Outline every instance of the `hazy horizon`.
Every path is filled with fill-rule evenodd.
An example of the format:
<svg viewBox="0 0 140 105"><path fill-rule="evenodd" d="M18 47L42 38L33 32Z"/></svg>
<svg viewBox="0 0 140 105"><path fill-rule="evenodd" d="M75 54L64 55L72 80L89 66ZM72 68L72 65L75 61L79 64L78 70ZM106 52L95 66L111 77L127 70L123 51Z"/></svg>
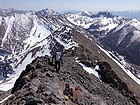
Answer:
<svg viewBox="0 0 140 105"><path fill-rule="evenodd" d="M47 8L54 10L58 12L63 11L73 10L82 11L96 12L103 11L129 11L140 10L140 0L119 0L115 1L109 0L97 0L99 1L91 0L64 0L50 0L52 1L47 0L43 0L39 1L35 0L4 0L0 0L0 8L3 9L13 8L19 10L31 10L36 11L41 10Z"/></svg>
<svg viewBox="0 0 140 105"><path fill-rule="evenodd" d="M60 11L56 11L55 9L54 11L59 12L59 13L66 13L66 12L76 12L77 13L77 12L81 12L81 11L87 11L87 12L91 12L91 13L98 13L98 12L140 12L140 10L124 10L124 11L113 11L113 10L87 11L87 10L60 10ZM36 11L39 11L44 9L51 9L51 8L43 8L38 10L22 10L22 9L17 9L17 8L0 8L1 9L7 10L7 9L14 9L14 10L19 10L19 11L35 11L36 12ZM52 10L53 10L53 9Z"/></svg>

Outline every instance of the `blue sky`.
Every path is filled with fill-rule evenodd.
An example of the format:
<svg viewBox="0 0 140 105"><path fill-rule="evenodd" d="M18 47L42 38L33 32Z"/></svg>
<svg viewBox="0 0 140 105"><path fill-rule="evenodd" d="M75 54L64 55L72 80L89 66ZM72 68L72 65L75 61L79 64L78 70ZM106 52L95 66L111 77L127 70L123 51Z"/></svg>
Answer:
<svg viewBox="0 0 140 105"><path fill-rule="evenodd" d="M93 12L96 11L117 11L134 10L140 10L140 0L0 0L0 8L5 8L3 9L9 8L13 8L23 10L40 10L45 8L49 8L55 10L55 11L76 10L84 10Z"/></svg>

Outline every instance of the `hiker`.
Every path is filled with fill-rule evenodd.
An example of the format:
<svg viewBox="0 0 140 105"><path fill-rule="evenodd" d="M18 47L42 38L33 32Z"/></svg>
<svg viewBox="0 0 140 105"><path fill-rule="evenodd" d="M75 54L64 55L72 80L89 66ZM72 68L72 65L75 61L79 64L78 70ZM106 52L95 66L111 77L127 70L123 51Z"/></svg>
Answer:
<svg viewBox="0 0 140 105"><path fill-rule="evenodd" d="M60 60L63 64L62 59L62 53L57 51L56 53L55 51L55 55L52 57L55 58L55 64L56 72L58 73L60 69Z"/></svg>

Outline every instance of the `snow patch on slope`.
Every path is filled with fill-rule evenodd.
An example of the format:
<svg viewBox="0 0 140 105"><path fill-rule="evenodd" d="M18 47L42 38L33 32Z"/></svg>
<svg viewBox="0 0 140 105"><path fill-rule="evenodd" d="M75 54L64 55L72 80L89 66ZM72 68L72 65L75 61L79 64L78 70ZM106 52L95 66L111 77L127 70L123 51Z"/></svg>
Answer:
<svg viewBox="0 0 140 105"><path fill-rule="evenodd" d="M8 27L4 36L2 40L2 45L0 46L3 46L3 43L6 39L9 32L10 32L14 22L15 18L16 17L13 16L9 17L8 21L7 24L8 22Z"/></svg>
<svg viewBox="0 0 140 105"><path fill-rule="evenodd" d="M128 33L128 30L131 30L129 28L131 27L128 27L124 28L124 29L120 34L119 38L118 39L118 45L121 43Z"/></svg>
<svg viewBox="0 0 140 105"><path fill-rule="evenodd" d="M11 94L4 99L0 101L0 105L1 104L7 100L13 95Z"/></svg>
<svg viewBox="0 0 140 105"><path fill-rule="evenodd" d="M29 29L28 25L30 24L31 18L34 18L31 16L34 16L29 13L25 13L27 14L16 14L15 17L15 22L19 25L25 28L25 26L28 31Z"/></svg>
<svg viewBox="0 0 140 105"><path fill-rule="evenodd" d="M88 73L90 73L90 74L94 74L97 78L101 79L101 76L98 73L97 71L100 71L99 65L96 65L95 68L92 68L92 67L88 67L85 65L84 64L80 63L80 61L77 60L77 58L76 58L76 62L82 66L85 71L87 71ZM96 70L98 70L96 71Z"/></svg>
<svg viewBox="0 0 140 105"><path fill-rule="evenodd" d="M94 68L85 66L84 64L80 63L79 63L83 68L84 70L91 74L93 74L98 78L100 79L100 75L94 70L97 68L99 69L98 65Z"/></svg>
<svg viewBox="0 0 140 105"><path fill-rule="evenodd" d="M26 43L25 49L27 49L27 46L29 48L35 44L35 43L39 42L47 37L52 33L48 30L40 23L36 20L34 20L34 25L31 31L29 36L31 36L25 40L24 43Z"/></svg>
<svg viewBox="0 0 140 105"><path fill-rule="evenodd" d="M78 13L79 15L86 16L91 16L92 14L90 12L86 11L80 11L82 12Z"/></svg>
<svg viewBox="0 0 140 105"><path fill-rule="evenodd" d="M5 91L7 91L11 89L14 85L14 84L20 75L22 71L26 69L27 64L29 64L37 57L43 56L47 55L50 56L49 43L46 42L50 42L46 39L42 41L35 46L30 49L29 51L30 51L38 47L40 47L40 49L41 50L37 51L34 55L33 52L28 53L29 52L27 52L21 53L23 54L19 55L24 57L22 58L19 57L17 64L18 64L16 68L14 69L15 73L9 76L10 77L5 80L0 82L2 82L4 83L0 84L0 90ZM27 57L26 54L26 53L27 53ZM9 81L7 82L4 81Z"/></svg>
<svg viewBox="0 0 140 105"><path fill-rule="evenodd" d="M33 60L31 56L32 56L31 52L30 55L29 53L25 59L24 59L22 63L18 65L18 67L14 69L15 73L9 76L10 77L5 80L1 81L2 83L0 85L0 90L3 91L7 91L11 89L14 85L14 84L20 75L23 70L25 70L27 64L31 63L32 59Z"/></svg>
<svg viewBox="0 0 140 105"><path fill-rule="evenodd" d="M44 46L42 51L38 51L33 57L33 53L29 53L25 58L24 60L24 57L22 62L20 62L22 60L19 60L19 62L18 66L15 68L14 69L15 73L9 76L10 77L5 80L1 81L0 88L1 91L7 91L11 89L14 85L16 81L19 77L22 71L26 69L27 64L29 64L37 57L48 55L50 55L50 52L48 48L49 45L45 45L47 44L45 42L44 45ZM43 43L39 43L41 44L38 44L38 46L41 46Z"/></svg>
<svg viewBox="0 0 140 105"><path fill-rule="evenodd" d="M135 31L133 32L134 34L130 40L132 42L136 41L140 42L140 31Z"/></svg>
<svg viewBox="0 0 140 105"><path fill-rule="evenodd" d="M132 19L131 21L130 19L130 24L138 29L140 29L140 21L139 21L136 19Z"/></svg>

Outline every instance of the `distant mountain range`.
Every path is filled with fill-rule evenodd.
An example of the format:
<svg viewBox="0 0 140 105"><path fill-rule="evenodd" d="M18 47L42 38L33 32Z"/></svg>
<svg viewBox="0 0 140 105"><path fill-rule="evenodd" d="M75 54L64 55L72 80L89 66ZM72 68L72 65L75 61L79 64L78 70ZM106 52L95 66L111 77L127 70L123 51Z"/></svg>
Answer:
<svg viewBox="0 0 140 105"><path fill-rule="evenodd" d="M140 10L132 10L130 11L108 11L109 12L115 15L121 16L127 18L131 18L140 19ZM82 11L78 10L80 11L76 10L69 10L61 12L63 14L70 12L71 13L79 13ZM99 13L101 11L95 12L90 11L90 13L95 14ZM102 12L106 12L106 11L102 11Z"/></svg>
<svg viewBox="0 0 140 105"><path fill-rule="evenodd" d="M0 9L0 15L4 16L8 16L18 13L19 14L26 13L28 11L18 10L12 8L8 8L10 9Z"/></svg>

